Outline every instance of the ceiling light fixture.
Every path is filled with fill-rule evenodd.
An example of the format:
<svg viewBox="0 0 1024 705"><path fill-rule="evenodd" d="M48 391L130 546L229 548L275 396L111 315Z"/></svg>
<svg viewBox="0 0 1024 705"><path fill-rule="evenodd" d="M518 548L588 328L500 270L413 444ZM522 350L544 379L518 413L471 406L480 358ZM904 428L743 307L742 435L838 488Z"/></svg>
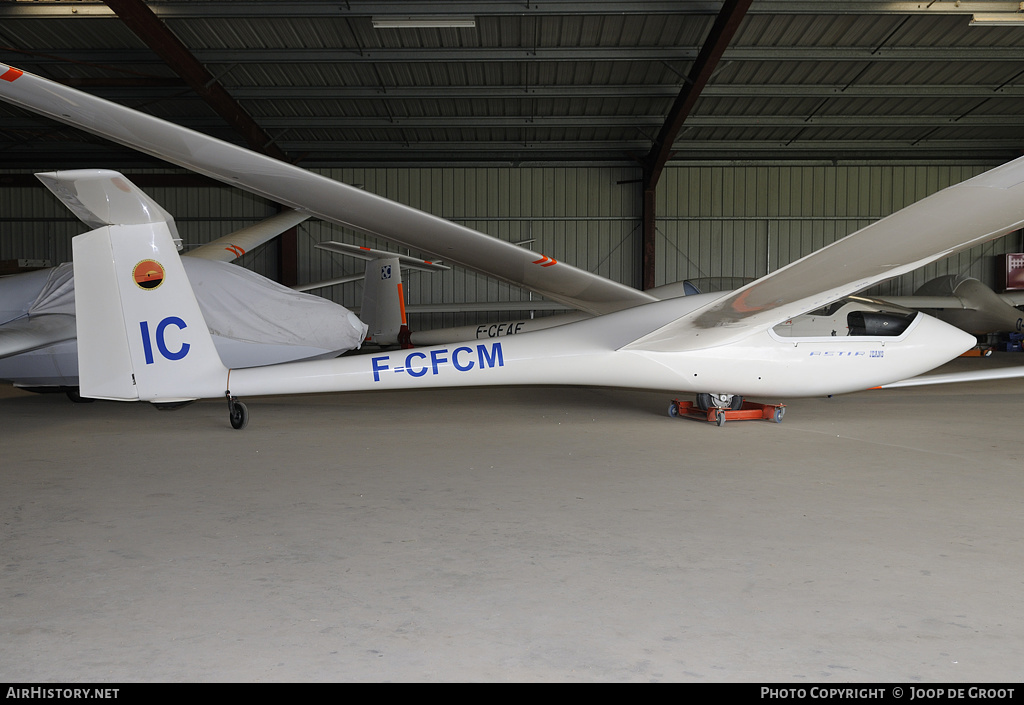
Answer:
<svg viewBox="0 0 1024 705"><path fill-rule="evenodd" d="M371 17L372 25L376 29L387 28L475 28L476 24L474 17L458 16L408 16L378 17Z"/></svg>
<svg viewBox="0 0 1024 705"><path fill-rule="evenodd" d="M1016 12L1014 13L978 13L973 15L969 25L974 26L1024 26L1024 12Z"/></svg>

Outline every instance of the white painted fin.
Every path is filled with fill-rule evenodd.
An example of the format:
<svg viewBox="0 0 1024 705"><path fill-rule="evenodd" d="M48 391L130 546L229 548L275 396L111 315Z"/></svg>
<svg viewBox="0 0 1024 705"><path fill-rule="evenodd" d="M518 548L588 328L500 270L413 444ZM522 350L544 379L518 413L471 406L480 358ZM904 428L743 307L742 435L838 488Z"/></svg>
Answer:
<svg viewBox="0 0 1024 705"><path fill-rule="evenodd" d="M73 238L80 390L83 397L130 401L176 402L224 395L228 374L218 355L166 223L165 222L105 226Z"/></svg>
<svg viewBox="0 0 1024 705"><path fill-rule="evenodd" d="M397 257L386 257L367 261L365 272L362 305L359 318L368 326L367 340L382 345L392 345L401 342L399 337L403 327L407 325L400 261Z"/></svg>

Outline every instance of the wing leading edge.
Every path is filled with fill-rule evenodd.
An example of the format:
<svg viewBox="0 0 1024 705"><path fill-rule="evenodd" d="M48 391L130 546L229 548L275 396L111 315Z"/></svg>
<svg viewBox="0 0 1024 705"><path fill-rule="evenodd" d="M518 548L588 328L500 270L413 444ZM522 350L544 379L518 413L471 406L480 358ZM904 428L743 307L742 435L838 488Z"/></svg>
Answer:
<svg viewBox="0 0 1024 705"><path fill-rule="evenodd" d="M787 318L810 311L941 258L1008 233L1024 225L1024 156L966 181L944 189L717 300L637 340L625 347L658 351L696 349L717 346L770 327Z"/></svg>
<svg viewBox="0 0 1024 705"><path fill-rule="evenodd" d="M525 288L562 303L597 315L657 300L654 296L460 225L291 165L93 96L0 63L0 99L258 195L319 218L376 236Z"/></svg>
<svg viewBox="0 0 1024 705"><path fill-rule="evenodd" d="M654 301L656 297L407 206L47 80L0 64L0 99L44 115L331 222L359 230L524 287L549 298L593 314L603 314ZM625 346L656 351L698 349L722 345L987 240L993 239L1024 225L1024 158L1020 158L920 201L709 304Z"/></svg>

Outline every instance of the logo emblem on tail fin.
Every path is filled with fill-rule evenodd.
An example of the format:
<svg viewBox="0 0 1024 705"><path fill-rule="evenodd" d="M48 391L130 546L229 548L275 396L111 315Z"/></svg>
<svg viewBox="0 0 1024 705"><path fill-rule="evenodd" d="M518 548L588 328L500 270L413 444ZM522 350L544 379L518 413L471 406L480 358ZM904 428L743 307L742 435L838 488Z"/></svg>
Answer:
<svg viewBox="0 0 1024 705"><path fill-rule="evenodd" d="M143 289L148 290L156 289L163 283L165 272L164 267L159 263L154 260L146 259L136 264L133 270L133 279L137 286Z"/></svg>

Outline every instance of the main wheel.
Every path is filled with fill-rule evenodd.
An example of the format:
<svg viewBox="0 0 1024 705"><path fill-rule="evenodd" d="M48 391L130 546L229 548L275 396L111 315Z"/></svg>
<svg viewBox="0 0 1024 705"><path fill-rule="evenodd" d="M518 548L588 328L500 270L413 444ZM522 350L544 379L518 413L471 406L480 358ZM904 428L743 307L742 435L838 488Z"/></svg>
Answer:
<svg viewBox="0 0 1024 705"><path fill-rule="evenodd" d="M705 411L714 408L724 408L735 411L741 409L743 402L743 397L739 395L702 393L696 395L696 402L699 409Z"/></svg>
<svg viewBox="0 0 1024 705"><path fill-rule="evenodd" d="M230 421L233 428L240 430L246 427L248 420L248 413L246 405L241 402L236 401L231 404L229 415Z"/></svg>

